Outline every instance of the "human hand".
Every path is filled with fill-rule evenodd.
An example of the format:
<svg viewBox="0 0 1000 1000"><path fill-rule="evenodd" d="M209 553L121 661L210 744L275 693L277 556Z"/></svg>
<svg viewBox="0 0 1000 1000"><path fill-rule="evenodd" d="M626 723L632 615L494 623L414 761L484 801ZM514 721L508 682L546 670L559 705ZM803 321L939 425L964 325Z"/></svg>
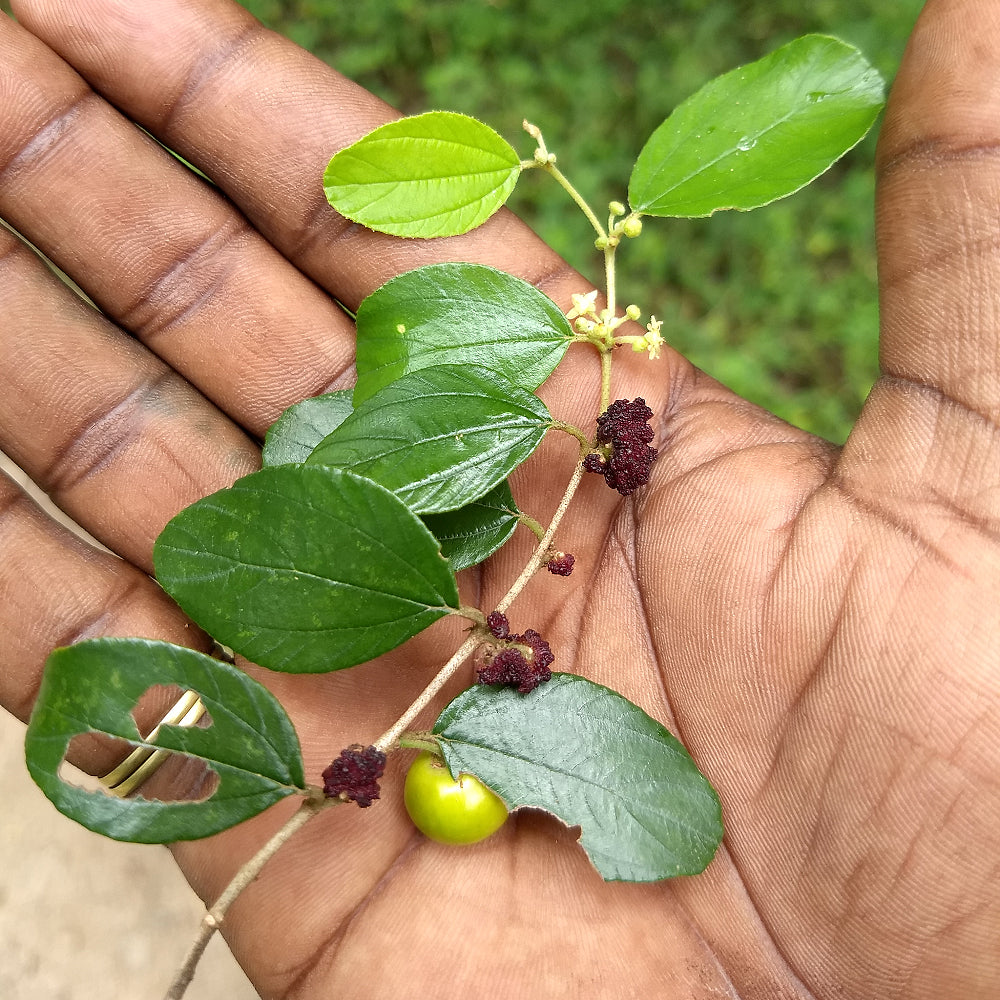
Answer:
<svg viewBox="0 0 1000 1000"><path fill-rule="evenodd" d="M884 375L842 452L766 416L671 355L658 366L632 356L616 361L616 397L643 395L657 414L660 454L649 489L625 502L589 476L559 537L578 562L571 580L532 585L510 612L512 625L536 627L553 643L558 666L615 686L678 733L722 796L728 839L704 876L647 886L603 884L555 821L520 813L490 842L460 851L428 843L413 832L396 797L401 768L391 764L383 802L368 812L336 808L316 819L275 858L230 912L225 934L263 995L638 996L988 997L1000 986L1000 904L995 893L998 730L997 345L988 307L994 296L992 145L1000 131L994 90L1000 24L971 0L930 3L898 81L882 138L880 216ZM381 121L389 111L287 43L258 31L244 12L223 0L168 0L158 5L28 0L14 6L23 23L120 108L209 174L250 220L203 187L95 97L22 30L0 21L0 214L59 262L139 345L79 306L0 231L5 326L0 331L0 445L127 563L90 555L0 487L2 631L13 639L0 683L0 701L24 718L48 650L88 634L122 634L204 643L147 578L153 537L176 510L257 466L254 441L288 402L349 382L353 330L329 296L351 307L390 275L433 259L480 260L535 281L564 306L583 283L506 213L469 237L430 244L394 241L345 226L324 203L318 177L331 152ZM443 628L370 666L325 677L261 676L295 720L313 778L344 744L374 737L398 716L448 650ZM174 848L196 890L209 901L282 818L280 808L215 838ZM513 484L525 510L551 511L576 453L570 442L547 444ZM581 350L540 391L555 414L581 423L593 417L597 363ZM485 608L507 587L523 552L516 549L466 577L467 594Z"/></svg>

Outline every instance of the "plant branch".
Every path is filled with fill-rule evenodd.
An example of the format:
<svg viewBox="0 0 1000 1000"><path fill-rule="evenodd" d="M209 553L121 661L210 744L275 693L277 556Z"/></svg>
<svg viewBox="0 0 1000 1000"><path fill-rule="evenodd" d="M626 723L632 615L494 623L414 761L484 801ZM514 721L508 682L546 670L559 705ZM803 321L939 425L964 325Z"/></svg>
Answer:
<svg viewBox="0 0 1000 1000"><path fill-rule="evenodd" d="M182 965L163 1000L180 1000L193 979L197 965L213 935L221 925L229 908L242 891L256 879L267 862L302 826L325 808L338 804L340 800L310 795L290 818L248 862L241 866L233 879L203 918L197 934Z"/></svg>
<svg viewBox="0 0 1000 1000"><path fill-rule="evenodd" d="M582 462L578 462L558 507L545 534L521 574L498 604L496 610L502 613L506 611L540 567L549 550L556 532L565 514L580 483L584 471Z"/></svg>
<svg viewBox="0 0 1000 1000"><path fill-rule="evenodd" d="M553 419L551 426L552 429L562 431L579 440L584 453L592 447L592 442L583 431L573 425L561 420Z"/></svg>
<svg viewBox="0 0 1000 1000"><path fill-rule="evenodd" d="M613 317L616 312L616 259L617 243L610 243L604 250L606 286L606 302L609 315Z"/></svg>
<svg viewBox="0 0 1000 1000"><path fill-rule="evenodd" d="M401 748L414 749L431 752L439 755L439 743L429 734L411 733L403 733L398 740L398 745Z"/></svg>
<svg viewBox="0 0 1000 1000"><path fill-rule="evenodd" d="M596 215L584 199L568 179L553 162L539 165L543 169L550 173L553 177L568 194L582 211L595 230L599 238L608 238L604 228Z"/></svg>
<svg viewBox="0 0 1000 1000"><path fill-rule="evenodd" d="M527 528L540 540L545 536L545 528L534 518L527 514L520 512L518 515L518 521Z"/></svg>
<svg viewBox="0 0 1000 1000"><path fill-rule="evenodd" d="M600 413L604 414L610 405L612 356L611 350L602 350L601 355L601 392Z"/></svg>
<svg viewBox="0 0 1000 1000"><path fill-rule="evenodd" d="M400 736L431 701L456 671L481 640L474 633L467 638L449 660L439 671L432 680L394 725L374 742L373 746L384 754L390 752L397 742Z"/></svg>
<svg viewBox="0 0 1000 1000"><path fill-rule="evenodd" d="M546 170L558 182L582 211L600 238L606 240L607 234L600 221L582 196L565 176L555 165L555 155L549 152L540 129L529 121L523 121L523 128L538 144L533 160L521 162L521 170L533 168Z"/></svg>

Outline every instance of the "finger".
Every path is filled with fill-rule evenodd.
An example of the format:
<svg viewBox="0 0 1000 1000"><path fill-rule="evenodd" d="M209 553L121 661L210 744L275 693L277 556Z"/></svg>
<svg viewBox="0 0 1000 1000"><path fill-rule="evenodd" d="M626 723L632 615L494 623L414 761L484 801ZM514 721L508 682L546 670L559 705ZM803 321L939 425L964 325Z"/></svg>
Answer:
<svg viewBox="0 0 1000 1000"><path fill-rule="evenodd" d="M25 722L38 689L43 663L51 650L96 635L138 636L162 639L207 650L209 643L146 574L107 553L98 550L46 516L10 477L0 472L0 595L0 633L5 636L0 682L0 704Z"/></svg>
<svg viewBox="0 0 1000 1000"><path fill-rule="evenodd" d="M996 313L1000 275L996 206L1000 197L1000 97L995 86L1000 60L995 44L1000 38L1000 19L995 8L965 0L930 3L911 40L896 81L879 145L879 230L883 317L882 365L887 375L933 390L992 422L1000 416L1000 374L997 349L1000 336Z"/></svg>
<svg viewBox="0 0 1000 1000"><path fill-rule="evenodd" d="M852 481L861 476L876 484L949 505L985 528L995 527L1000 509L996 455L1000 437L1000 231L996 207L1000 198L1000 96L995 84L1000 68L1000 17L995 6L968 0L936 0L928 4L915 30L893 88L879 145L877 223L882 321L881 360L883 374L866 409L858 434L848 445L843 468Z"/></svg>
<svg viewBox="0 0 1000 1000"><path fill-rule="evenodd" d="M153 542L167 520L183 507L259 466L257 447L226 418L163 363L121 333L58 280L14 235L0 226L0 287L3 291L4 321L0 331L0 445L64 510L113 551L150 571Z"/></svg>
<svg viewBox="0 0 1000 1000"><path fill-rule="evenodd" d="M6 317L0 336L0 446L68 512L132 563L96 550L49 519L5 476L0 484L0 634L7 636L0 679L0 704L25 721L39 686L43 662L53 648L100 635L151 637L207 650L210 643L138 565L150 571L152 543L167 519L179 509L259 465L257 446L173 371L121 333L57 279L11 232L0 226L0 280ZM67 758L93 774L107 773L123 756L121 749L106 739L76 737ZM168 798L183 795L203 778L200 768L188 759L172 758L145 790ZM177 696L157 689L135 709L140 731L148 732Z"/></svg>
<svg viewBox="0 0 1000 1000"><path fill-rule="evenodd" d="M78 76L35 37L6 17L0 20L0 213L73 277L108 315L130 330L250 430L260 435L287 404L323 390L349 367L353 351L353 326L335 303L255 233L233 206L95 95Z"/></svg>
<svg viewBox="0 0 1000 1000"><path fill-rule="evenodd" d="M151 544L167 519L180 508L259 465L257 446L174 372L112 326L53 275L13 234L0 226L0 276L5 314L0 336L0 447L82 524L136 565L96 550L43 515L8 478L0 484L0 634L7 637L0 679L0 704L25 721L37 690L44 661L53 648L98 635L135 635L207 649L209 642L137 565L151 570ZM123 753L104 739L73 740L68 758L93 774L107 773ZM178 758L160 771L150 789L169 797L182 793L202 775ZM177 696L161 690L136 709L140 729L147 732Z"/></svg>
<svg viewBox="0 0 1000 1000"><path fill-rule="evenodd" d="M89 79L108 98L215 179L272 242L352 308L374 287L398 272L433 260L454 259L485 262L536 282L556 273L565 281L566 265L525 227L505 212L484 228L461 238L434 241L398 240L374 235L342 220L325 202L321 184L322 171L334 152L396 115L389 107L286 40L264 29L251 15L228 0L173 0L155 5L29 0L15 5L18 17Z"/></svg>

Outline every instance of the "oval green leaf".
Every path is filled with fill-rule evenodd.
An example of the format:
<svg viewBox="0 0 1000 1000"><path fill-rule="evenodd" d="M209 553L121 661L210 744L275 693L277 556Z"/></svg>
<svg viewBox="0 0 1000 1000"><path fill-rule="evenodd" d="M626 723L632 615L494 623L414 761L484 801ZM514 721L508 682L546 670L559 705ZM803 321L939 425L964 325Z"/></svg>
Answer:
<svg viewBox="0 0 1000 1000"><path fill-rule="evenodd" d="M817 177L866 135L884 104L884 84L879 74L853 46L828 36L808 35L793 41L760 60L716 78L680 105L651 136L636 161L629 184L629 204L637 213L667 217L699 217L724 209L751 210L793 193Z"/></svg>
<svg viewBox="0 0 1000 1000"><path fill-rule="evenodd" d="M267 432L262 453L262 462L265 467L304 462L323 438L339 426L353 410L352 390L340 390L306 399L287 408Z"/></svg>
<svg viewBox="0 0 1000 1000"><path fill-rule="evenodd" d="M212 636L255 663L284 672L325 672L357 665L394 648L459 605L455 576L429 529L392 493L378 485L344 470L320 466L284 465L261 470L185 509L168 523L153 548L157 578L184 611Z"/></svg>
<svg viewBox="0 0 1000 1000"><path fill-rule="evenodd" d="M516 151L492 129L473 118L458 113L434 111L385 124L332 157L324 174L324 186L328 202L342 215L369 228L396 236L428 238L462 234L480 225L504 204L520 175L520 159Z"/></svg>
<svg viewBox="0 0 1000 1000"><path fill-rule="evenodd" d="M526 806L547 810L568 825L581 827L580 843L603 879L645 882L702 871L712 859L723 835L719 799L681 744L664 727L618 693L573 674L554 674L551 680L524 697L513 690L472 686L448 705L433 728L453 777L464 770L477 776L504 800L510 809Z"/></svg>
<svg viewBox="0 0 1000 1000"><path fill-rule="evenodd" d="M442 364L478 364L498 372L521 388L532 392L542 384L560 362L574 334L567 320L552 300L526 281L489 267L464 262L429 265L403 274L387 282L364 300L357 313L357 384L354 391L355 406L407 372Z"/></svg>
<svg viewBox="0 0 1000 1000"><path fill-rule="evenodd" d="M480 366L441 365L414 371L393 382L356 407L353 413L314 450L307 463L350 469L390 489L416 513L425 514L455 510L478 499L503 480L536 449L552 419L540 398L514 385L500 375Z"/></svg>
<svg viewBox="0 0 1000 1000"><path fill-rule="evenodd" d="M498 550L511 536L519 520L519 513L506 479L480 499L457 510L441 514L428 515L423 518L424 522L441 544L442 553L447 557L456 572L478 564Z"/></svg>
<svg viewBox="0 0 1000 1000"><path fill-rule="evenodd" d="M252 817L281 799L305 788L302 759L296 732L281 706L268 690L238 669L189 649L143 639L101 638L55 650L48 659L25 739L27 767L36 783L61 812L94 831L118 840L145 843L166 843L209 836ZM59 774L70 740L80 733L102 733L140 746L166 748L203 761L218 776L218 784L207 800L191 802L162 802L135 797L123 799L68 783ZM199 693L212 723L207 728L162 726L153 744L141 737L131 713L142 694L152 685L173 685Z"/></svg>

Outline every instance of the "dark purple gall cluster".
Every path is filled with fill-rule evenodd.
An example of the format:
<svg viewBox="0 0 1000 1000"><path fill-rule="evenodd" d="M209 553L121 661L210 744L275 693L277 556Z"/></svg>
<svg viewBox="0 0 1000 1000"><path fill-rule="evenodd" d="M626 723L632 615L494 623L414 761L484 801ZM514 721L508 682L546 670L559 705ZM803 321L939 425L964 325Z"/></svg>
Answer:
<svg viewBox="0 0 1000 1000"><path fill-rule="evenodd" d="M527 694L540 684L550 680L552 675L550 667L554 660L549 644L534 630L528 629L522 634L511 634L506 617L497 611L487 617L487 624L493 634L499 641L487 655L484 665L478 669L478 680L480 684L514 686L520 694Z"/></svg>
<svg viewBox="0 0 1000 1000"><path fill-rule="evenodd" d="M487 626L493 635L498 639L505 639L510 633L508 620L503 613L494 611L486 619Z"/></svg>
<svg viewBox="0 0 1000 1000"><path fill-rule="evenodd" d="M560 576L568 577L572 572L575 561L575 557L571 554L563 552L557 552L546 562L546 567L550 573Z"/></svg>
<svg viewBox="0 0 1000 1000"><path fill-rule="evenodd" d="M602 474L608 485L626 497L648 482L652 464L656 457L656 450L648 445L655 433L647 421L654 415L641 396L633 401L617 400L597 419L597 439L600 444L609 447L609 454L594 452L586 456L583 463L586 471Z"/></svg>
<svg viewBox="0 0 1000 1000"><path fill-rule="evenodd" d="M368 807L381 796L378 780L383 775L387 756L373 746L353 745L343 750L322 774L324 781L324 794L331 798L338 797L345 801L355 801L360 808Z"/></svg>

